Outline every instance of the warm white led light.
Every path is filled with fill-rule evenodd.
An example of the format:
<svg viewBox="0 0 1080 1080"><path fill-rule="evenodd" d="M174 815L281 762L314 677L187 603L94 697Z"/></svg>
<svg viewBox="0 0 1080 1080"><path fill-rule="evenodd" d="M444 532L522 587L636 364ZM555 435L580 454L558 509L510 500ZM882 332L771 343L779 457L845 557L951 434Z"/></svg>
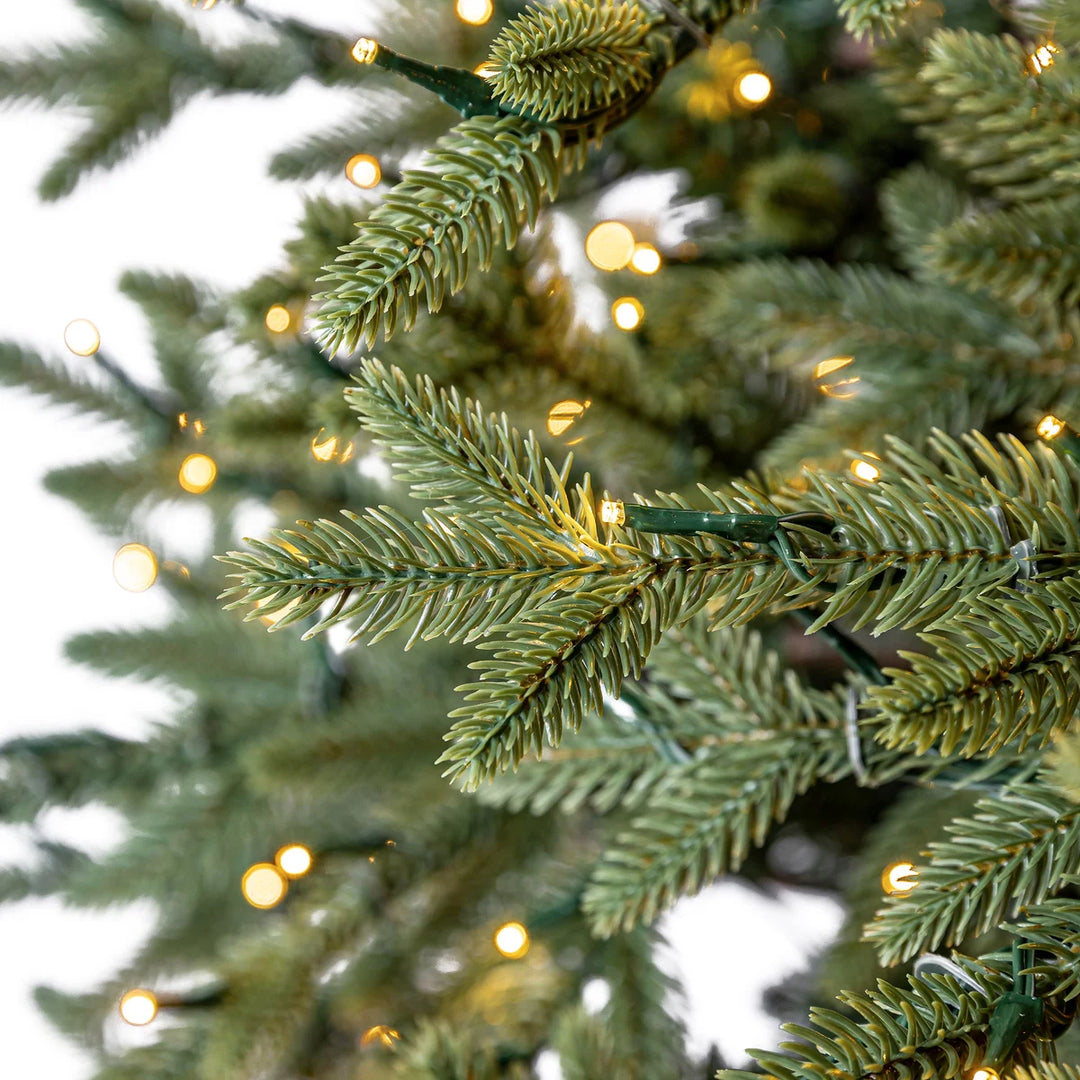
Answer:
<svg viewBox="0 0 1080 1080"><path fill-rule="evenodd" d="M66 325L64 332L64 341L67 348L77 356L89 356L97 352L100 346L100 335L95 325L89 319L74 319Z"/></svg>
<svg viewBox="0 0 1080 1080"><path fill-rule="evenodd" d="M508 958L515 959L525 956L529 949L529 937L526 928L519 922L510 922L500 927L494 937L495 946L502 955Z"/></svg>
<svg viewBox="0 0 1080 1080"><path fill-rule="evenodd" d="M294 843L282 847L275 856L275 862L284 874L291 878L300 877L308 873L313 864L313 858L310 850L305 845Z"/></svg>
<svg viewBox="0 0 1080 1080"><path fill-rule="evenodd" d="M758 70L743 74L736 82L734 92L736 99L745 106L755 106L763 104L770 96L772 91L772 83L768 76Z"/></svg>
<svg viewBox="0 0 1080 1080"><path fill-rule="evenodd" d="M151 991L144 989L133 989L124 994L119 1003L119 1011L122 1018L125 1022L133 1026L143 1026L150 1023L156 1016L158 1009L158 1003L156 997Z"/></svg>

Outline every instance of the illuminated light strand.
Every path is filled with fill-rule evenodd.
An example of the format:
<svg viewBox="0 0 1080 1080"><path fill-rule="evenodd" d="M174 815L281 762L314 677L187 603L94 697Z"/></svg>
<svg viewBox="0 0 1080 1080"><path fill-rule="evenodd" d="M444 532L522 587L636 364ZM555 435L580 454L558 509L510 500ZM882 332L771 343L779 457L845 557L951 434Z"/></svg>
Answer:
<svg viewBox="0 0 1080 1080"><path fill-rule="evenodd" d="M399 1032L388 1025L381 1024L368 1028L361 1037L361 1045L365 1046L378 1043L390 1050L396 1049L395 1042L401 1039Z"/></svg>

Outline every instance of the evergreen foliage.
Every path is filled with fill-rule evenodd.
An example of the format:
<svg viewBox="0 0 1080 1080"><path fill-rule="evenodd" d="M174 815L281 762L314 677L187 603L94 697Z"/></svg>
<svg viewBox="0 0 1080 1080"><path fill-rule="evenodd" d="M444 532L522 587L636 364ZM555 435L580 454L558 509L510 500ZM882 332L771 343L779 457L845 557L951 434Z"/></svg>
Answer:
<svg viewBox="0 0 1080 1080"><path fill-rule="evenodd" d="M671 1004L679 988L656 964L660 914L725 874L837 889L836 866L850 866L848 925L819 966L809 1017L780 1048L750 1052L773 1080L958 1078L987 1063L1020 1080L1076 1080L1074 1067L1051 1063L1079 999L1080 761L1080 578L1077 195L1080 24L1064 0L1000 14L969 0L938 7L885 0L767 3L690 0L495 5L485 81L471 71L481 53L444 6L403 2L378 28L438 65L383 49L383 64L430 88L465 87L480 104L448 130L447 105L357 61L349 37L236 3L255 34L237 46L210 45L191 12L139 0L79 0L96 22L91 39L0 63L0 95L85 110L90 126L46 173L42 195L61 197L89 170L117 163L196 94L279 93L306 77L351 96L356 115L277 149L270 172L290 181L337 171L358 149L378 155L388 184L367 198L309 197L279 264L231 296L184 275L130 270L119 287L144 313L158 369L145 386L105 352L80 367L0 342L0 381L122 427L128 451L55 471L45 481L111 535L153 543L173 609L163 626L85 632L67 643L68 657L111 676L157 681L179 696L143 742L83 730L0 745L0 818L39 826L50 809L102 801L126 815L129 837L99 858L39 834L33 861L0 870L0 902L50 894L89 908L152 899L158 923L129 966L85 995L39 988L41 1010L95 1059L95 1077L527 1080L550 1049L567 1079L690 1080L701 1075ZM682 204L638 197L628 223L662 252L657 276L594 276L569 251L623 184L671 167L687 180ZM202 495L220 556L179 563L155 515L176 500L179 462L196 449L214 456L218 480ZM103 1020L131 985L155 986L177 1019L148 1047L106 1039ZM249 907L237 886L245 870L301 839L315 862L273 912ZM629 333L604 330L590 312L634 290L647 314ZM952 967L877 981L881 968L956 946ZM512 916L529 928L529 951L511 960L492 948L492 933ZM255 502L276 521L268 536L237 548L238 519ZM783 869L781 830L806 841L820 866ZM883 865L904 858L916 865L909 886L879 900ZM738 79L762 67L774 79L768 103L740 98ZM1038 1019L1009 1022L1016 999L1035 996ZM608 1004L583 1008L589 980L603 980ZM266 325L272 305L290 314L284 331ZM255 364L237 377L236 350Z"/></svg>

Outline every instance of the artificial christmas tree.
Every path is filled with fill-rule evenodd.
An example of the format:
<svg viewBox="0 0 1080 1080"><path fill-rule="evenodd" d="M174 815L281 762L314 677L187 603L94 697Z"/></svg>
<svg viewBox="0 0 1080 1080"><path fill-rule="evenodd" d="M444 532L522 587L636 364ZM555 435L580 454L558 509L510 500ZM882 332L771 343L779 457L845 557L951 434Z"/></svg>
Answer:
<svg viewBox="0 0 1080 1080"><path fill-rule="evenodd" d="M1016 10L844 0L845 31L819 0L719 2L404 5L359 39L237 3L254 36L228 49L206 43L195 13L135 0L82 0L102 28L93 42L8 62L0 74L4 94L88 105L91 126L42 182L46 198L68 192L87 168L111 165L194 93L277 93L304 76L356 93L358 122L309 137L272 160L281 179L344 171L368 202L312 197L280 268L230 296L179 276L130 272L121 283L151 323L161 385L144 388L89 342L104 383L9 344L2 351L4 379L129 426L131 458L58 471L48 483L128 542L117 578L169 588L179 613L166 628L82 635L70 655L115 674L167 678L191 697L146 743L86 733L6 743L1 805L7 820L33 820L46 806L104 800L129 816L133 836L103 861L52 845L37 868L8 872L6 897L54 891L83 904L154 898L159 926L132 966L91 996L38 995L49 1016L99 1054L98 1076L527 1077L552 1048L566 1077L691 1077L707 1066L688 1061L653 955L657 914L726 873L783 874L755 855L782 822L797 824L818 855L848 855L851 920L805 995L817 1006L784 1049L754 1055L773 1077L1072 1077L1052 1056L1073 1023L1080 859L1074 717L1080 697L1080 480L1076 346L1077 17L1061 0ZM177 485L212 510L221 565L166 562L137 530ZM685 176L686 199L604 224L597 205L663 166ZM171 1014L156 1043L120 1052L102 1042L102 1018L119 1001L132 1024ZM255 501L283 526L238 550L236 518ZM602 1010L582 1010L582 986L600 977L611 991ZM226 342L256 357L254 371L235 372ZM917 963L873 988L878 964Z"/></svg>

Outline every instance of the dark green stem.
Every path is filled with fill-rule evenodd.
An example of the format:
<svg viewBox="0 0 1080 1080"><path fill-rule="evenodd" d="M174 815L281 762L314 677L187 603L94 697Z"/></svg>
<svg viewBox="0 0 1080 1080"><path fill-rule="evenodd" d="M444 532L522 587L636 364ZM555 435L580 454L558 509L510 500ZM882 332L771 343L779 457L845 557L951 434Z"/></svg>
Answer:
<svg viewBox="0 0 1080 1080"><path fill-rule="evenodd" d="M833 625L829 624L815 631L824 637L843 658L850 667L872 684L882 686L887 684L888 680L873 657L865 650ZM821 613L814 608L799 608L792 611L793 615L806 626L812 625Z"/></svg>

